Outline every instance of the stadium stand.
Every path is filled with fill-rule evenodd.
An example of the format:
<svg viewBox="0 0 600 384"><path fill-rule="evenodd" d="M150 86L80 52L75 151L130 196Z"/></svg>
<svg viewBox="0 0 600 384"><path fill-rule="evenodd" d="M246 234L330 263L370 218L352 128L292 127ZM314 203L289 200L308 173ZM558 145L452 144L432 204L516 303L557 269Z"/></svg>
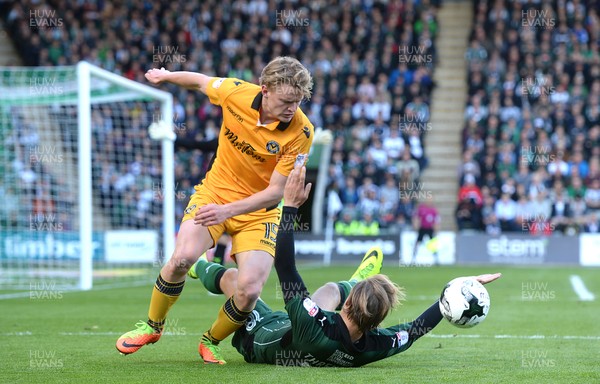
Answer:
<svg viewBox="0 0 600 384"><path fill-rule="evenodd" d="M56 10L68 28L29 28L27 11L34 1L24 1L2 6L3 17L10 33L27 65L51 66L75 64L81 59L145 84L145 69L163 66L170 70L200 71L209 75L236 77L256 83L262 67L274 56L291 55L301 60L313 74L315 82L313 98L302 107L315 125L332 129L335 139L330 175L330 187L340 192L345 211L356 221L370 214L382 231L394 229L407 222L407 208L410 204L383 192L385 185L398 185L403 180L417 181L428 161L425 152L425 130L418 127L428 122L436 49L438 1L375 2L299 1L292 6L275 1L275 10L269 10L267 1L204 1L199 4L183 1L73 2L43 0L35 2L36 7ZM101 152L119 147L130 140L144 139L138 132L148 124L148 114L139 110L133 131L117 132L111 129L111 111L94 110L95 141L100 161L95 171L101 174L102 208L108 216L123 204L134 204L152 212L160 202L149 199L143 188L154 181L153 164L131 164L111 163L102 159ZM220 109L211 105L206 97L175 87L165 86L175 97L177 136L199 140L214 139L220 122ZM194 151L179 151L176 157L176 180L182 196L189 196L205 172L211 154ZM412 52L431 59L424 62L402 60L402 53ZM178 198L176 210L179 222L185 202ZM122 104L118 116L137 107L134 105ZM142 226L149 224L141 221L127 224ZM113 220L112 227L118 227L123 223ZM30 170L39 177L41 170Z"/></svg>
<svg viewBox="0 0 600 384"><path fill-rule="evenodd" d="M465 127L463 133L463 162L460 169L461 185L456 219L459 229L480 230L495 234L502 232L559 233L598 232L598 219L600 175L597 171L600 153L598 134L600 130L600 22L598 1L534 2L497 0L493 2L478 0L474 2L474 21L468 49L465 55L468 64L469 102L465 109ZM481 192L464 193L467 189Z"/></svg>

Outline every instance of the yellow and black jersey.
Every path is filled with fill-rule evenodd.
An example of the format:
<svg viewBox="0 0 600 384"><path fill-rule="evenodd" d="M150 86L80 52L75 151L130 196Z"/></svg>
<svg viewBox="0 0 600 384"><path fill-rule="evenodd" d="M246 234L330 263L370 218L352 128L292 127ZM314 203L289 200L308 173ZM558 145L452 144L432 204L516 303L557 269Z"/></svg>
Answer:
<svg viewBox="0 0 600 384"><path fill-rule="evenodd" d="M268 185L274 169L286 177L292 171L297 155L308 155L314 134L314 128L304 113L298 108L290 123L278 122L262 125L259 120L259 113L262 101L262 95L260 86L234 78L212 78L208 85L206 91L211 103L222 107L223 121L219 135L219 142L214 161L202 184L226 203L240 200L265 189Z"/></svg>

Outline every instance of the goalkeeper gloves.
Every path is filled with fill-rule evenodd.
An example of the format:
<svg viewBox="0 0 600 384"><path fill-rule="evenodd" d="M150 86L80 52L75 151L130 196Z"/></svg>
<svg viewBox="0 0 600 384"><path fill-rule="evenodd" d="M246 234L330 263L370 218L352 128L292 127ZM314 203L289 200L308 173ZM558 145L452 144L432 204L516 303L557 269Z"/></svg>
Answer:
<svg viewBox="0 0 600 384"><path fill-rule="evenodd" d="M333 136L331 131L327 129L324 129L320 127L319 127L315 129L314 138L314 142L318 143L327 144L331 143L333 139Z"/></svg>
<svg viewBox="0 0 600 384"><path fill-rule="evenodd" d="M169 123L162 121L154 122L150 125L148 129L151 139L156 140L166 140L175 141L177 135L173 131Z"/></svg>

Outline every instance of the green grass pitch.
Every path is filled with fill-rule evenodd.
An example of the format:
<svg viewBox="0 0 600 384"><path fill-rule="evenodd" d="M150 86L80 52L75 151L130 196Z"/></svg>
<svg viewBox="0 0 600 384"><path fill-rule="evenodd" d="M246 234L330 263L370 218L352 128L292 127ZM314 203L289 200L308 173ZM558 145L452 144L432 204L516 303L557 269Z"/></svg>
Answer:
<svg viewBox="0 0 600 384"><path fill-rule="evenodd" d="M168 331L157 344L145 347L133 355L121 356L113 345L120 334L131 329L137 320L145 319L153 280L149 278L147 286L65 293L49 298L0 300L0 357L0 383L181 383L188 382L211 383L379 383L585 383L600 382L600 317L598 269L545 267L525 268L487 267L385 268L384 272L407 290L408 299L402 307L391 314L384 325L412 320L435 300L445 283L455 277L500 271L504 277L487 286L491 296L491 308L487 319L473 329L457 329L444 320L430 335L419 340L406 353L360 368L307 368L246 364L226 340L223 345L228 364L224 366L203 365L196 354L199 335L209 327L223 301L223 296L209 296L199 282L189 280L181 297L172 310L167 321ZM346 279L354 270L350 267L301 267L300 271L312 292L325 281ZM568 280L571 275L580 275L588 289L597 296L595 301L579 301ZM263 291L263 297L273 308L282 309L282 302L273 272Z"/></svg>

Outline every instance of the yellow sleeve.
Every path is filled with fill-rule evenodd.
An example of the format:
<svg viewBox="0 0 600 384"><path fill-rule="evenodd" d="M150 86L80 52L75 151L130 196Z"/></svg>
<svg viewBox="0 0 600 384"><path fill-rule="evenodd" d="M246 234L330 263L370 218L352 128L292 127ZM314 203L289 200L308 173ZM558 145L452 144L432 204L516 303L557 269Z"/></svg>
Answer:
<svg viewBox="0 0 600 384"><path fill-rule="evenodd" d="M303 164L306 164L314 136L314 129L312 124L305 122L302 134L298 135L292 142L287 145L278 162L275 169L281 174L287 177L293 168L296 161L303 161Z"/></svg>
<svg viewBox="0 0 600 384"><path fill-rule="evenodd" d="M217 105L221 105L229 95L235 91L238 86L245 83L244 81L234 78L223 78L215 77L210 80L206 89L206 93L211 103Z"/></svg>

